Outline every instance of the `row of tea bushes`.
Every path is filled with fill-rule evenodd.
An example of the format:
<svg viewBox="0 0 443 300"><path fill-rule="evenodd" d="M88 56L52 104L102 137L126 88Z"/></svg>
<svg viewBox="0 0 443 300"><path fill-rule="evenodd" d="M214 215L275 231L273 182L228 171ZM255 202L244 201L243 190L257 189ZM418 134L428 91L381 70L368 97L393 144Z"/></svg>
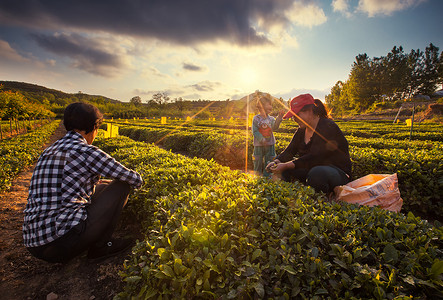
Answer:
<svg viewBox="0 0 443 300"><path fill-rule="evenodd" d="M350 152L353 165L353 170L354 178L364 177L364 175L373 173L390 174L397 173L399 182L399 187L401 195L404 201L402 210L407 212L409 211L436 219L443 222L443 204L442 200L443 190L443 152L438 149L427 150L423 149L413 149L409 150L401 149L380 149L357 147L351 147Z"/></svg>
<svg viewBox="0 0 443 300"><path fill-rule="evenodd" d="M359 178L371 173L376 174L385 173L389 174L397 173L399 180L399 188L404 201L403 210L430 216L435 219L443 221L443 202L440 201L443 194L443 147L441 142L431 142L415 141L411 142L392 139L377 138L373 140L366 138L349 137L351 159L353 166L353 178ZM185 153L190 156L214 160L219 163L237 169L244 169L245 163L245 132L234 130L233 134L222 133L218 130L208 129L201 131L175 130L134 126L120 127L120 134L130 137L136 140L150 143L155 142L160 144L165 148L176 152ZM276 132L276 152L280 153L289 143L291 135ZM252 156L253 152L252 137L250 137L248 144L248 166L252 167Z"/></svg>
<svg viewBox="0 0 443 300"><path fill-rule="evenodd" d="M223 165L240 169L244 167L245 145L244 134L232 134L221 133L217 130L206 129L201 131L179 130L172 130L157 128L153 128L134 126L119 127L119 133L138 141L160 144L165 148L177 152L185 152L188 156L209 159L213 159ZM252 156L248 154L250 166L252 163ZM252 143L249 143L251 148L249 152L252 153Z"/></svg>
<svg viewBox="0 0 443 300"><path fill-rule="evenodd" d="M35 161L42 151L43 143L54 133L55 129L59 126L60 120L55 120L26 134L21 135L8 139L0 141L0 191L8 189L14 177L27 166L31 164Z"/></svg>
<svg viewBox="0 0 443 300"><path fill-rule="evenodd" d="M211 161L181 156L153 146L122 138L97 141L97 145L128 166L137 169L145 181L144 186L132 195L129 204L143 224L146 238L135 246L121 273L126 285L116 299L320 299L324 298L363 299L410 299L408 297L434 299L443 297L443 227L434 227L412 214L393 213L374 208L325 203L310 187L282 182L276 183L231 170Z"/></svg>

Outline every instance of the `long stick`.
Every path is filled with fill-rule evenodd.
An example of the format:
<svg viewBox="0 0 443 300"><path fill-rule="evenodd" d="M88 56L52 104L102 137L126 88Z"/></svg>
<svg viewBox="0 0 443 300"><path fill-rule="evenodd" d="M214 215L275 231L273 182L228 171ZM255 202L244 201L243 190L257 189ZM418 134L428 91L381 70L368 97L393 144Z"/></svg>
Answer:
<svg viewBox="0 0 443 300"><path fill-rule="evenodd" d="M393 122L394 124L396 122L402 108L402 107L401 105L396 116Z"/></svg>
<svg viewBox="0 0 443 300"><path fill-rule="evenodd" d="M415 107L415 103L413 106L412 115L411 122L410 135L409 139L411 142L413 127L414 121Z"/></svg>
<svg viewBox="0 0 443 300"><path fill-rule="evenodd" d="M246 133L245 142L245 173L249 172L248 171L248 149L249 131L249 92L247 98L246 120L245 133Z"/></svg>

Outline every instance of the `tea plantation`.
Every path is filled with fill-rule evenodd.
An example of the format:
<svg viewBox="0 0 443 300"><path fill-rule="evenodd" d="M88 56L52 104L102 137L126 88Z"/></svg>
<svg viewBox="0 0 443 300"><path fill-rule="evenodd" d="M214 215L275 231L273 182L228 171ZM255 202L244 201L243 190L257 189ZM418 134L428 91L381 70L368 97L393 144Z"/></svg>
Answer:
<svg viewBox="0 0 443 300"><path fill-rule="evenodd" d="M440 223L443 213L441 198L443 194L443 126L434 124L419 124L410 138L409 126L387 122L338 122L349 141L355 179L370 173L398 173L399 186L404 203L401 213L394 213L376 208L327 202L324 195L298 183L273 182L244 173L244 154L247 146L249 159L252 154L252 136L240 121L230 120L226 122L168 120L168 124L160 124L160 120L116 121L122 136L115 138L98 138L95 144L129 167L138 170L144 179L144 187L132 193L127 207L137 218L145 237L135 245L120 274L125 286L115 299L412 299L443 299L443 228ZM59 121L55 121L28 134L2 141L0 188L7 189L12 179L24 166L33 162L41 151L41 144L58 127ZM287 145L295 129L294 124L284 123L276 133L278 153Z"/></svg>
<svg viewBox="0 0 443 300"><path fill-rule="evenodd" d="M153 127L139 128L119 128L121 132L142 139L152 136L162 140L162 145L179 145L193 156L197 153L204 157L211 149L213 155L210 160L185 157L146 143L137 142L125 137L98 140L96 144L129 167L140 172L145 182L143 187L132 194L128 208L136 214L146 238L136 244L120 275L127 284L118 299L373 299L401 299L420 298L435 299L443 297L443 227L434 226L414 214L412 204L407 213L392 213L380 209L325 202L325 195L317 194L309 187L281 182L275 183L225 167L216 162L217 158L235 155L235 150L216 151L212 143L219 142L214 131L207 135L207 130L168 130ZM430 203L441 196L441 161L433 156L441 157L441 141L434 141L430 147L427 143L411 142L416 154L407 156L409 152L402 151L383 152L375 158L369 145L360 152L354 149L352 155L357 156L357 162L368 162L376 169L381 161L393 168L398 165L401 171L419 167L423 177L429 176L433 191L440 194L427 194L421 199ZM418 192L423 192L415 178L413 189L402 190L405 203ZM227 132L223 141L236 146L235 135ZM396 145L396 141L384 140L386 145ZM440 177L440 181L433 178L434 174Z"/></svg>
<svg viewBox="0 0 443 300"><path fill-rule="evenodd" d="M345 134L349 142L354 178L359 178L371 173L398 174L401 195L404 200L403 211L410 212L429 218L443 221L443 203L441 199L443 192L443 125L435 124L424 124L416 125L410 141L410 126L384 121L354 121L337 123ZM119 131L121 135L125 135L136 140L157 144L174 152L185 153L189 156L211 159L232 169L244 169L245 163L245 149L248 145L248 166L252 167L252 157L253 149L251 133L248 129L248 141L246 145L246 135L240 120L227 122L217 121L194 121L185 123L181 120L172 120L166 125L162 125L159 120L139 120L129 123L119 122ZM282 124L280 129L276 133L276 153L281 152L288 144L295 130L295 124L288 121Z"/></svg>

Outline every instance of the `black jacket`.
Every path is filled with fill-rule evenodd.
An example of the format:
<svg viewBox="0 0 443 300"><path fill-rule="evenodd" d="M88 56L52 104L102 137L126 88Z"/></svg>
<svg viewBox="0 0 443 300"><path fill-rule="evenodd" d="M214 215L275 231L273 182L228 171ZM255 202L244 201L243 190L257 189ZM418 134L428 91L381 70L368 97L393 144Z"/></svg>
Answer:
<svg viewBox="0 0 443 300"><path fill-rule="evenodd" d="M290 143L284 151L275 158L282 162L286 162L292 160L296 168L310 169L315 166L324 165L332 165L339 168L351 177L352 167L349 152L349 148L348 143L342 132L335 122L329 119L321 118L318 123L314 133L310 141L306 145L304 141L305 129L298 128L293 137Z"/></svg>

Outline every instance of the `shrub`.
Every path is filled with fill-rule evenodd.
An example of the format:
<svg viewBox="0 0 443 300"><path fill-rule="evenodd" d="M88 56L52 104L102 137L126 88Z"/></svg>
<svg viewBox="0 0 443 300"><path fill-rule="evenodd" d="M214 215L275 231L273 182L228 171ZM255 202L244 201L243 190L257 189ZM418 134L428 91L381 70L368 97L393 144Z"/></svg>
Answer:
<svg viewBox="0 0 443 300"><path fill-rule="evenodd" d="M177 155L150 145L133 142L126 138L97 141L104 150L119 149L111 153L115 158L137 169L145 179L145 185L131 196L130 202L143 223L146 238L134 247L131 258L125 262L121 275L126 284L125 289L115 298L120 299L142 298L181 299L221 299L298 298L302 299L325 298L401 298L412 297L433 299L443 297L443 228L433 226L412 214L393 213L374 208L325 203L322 195L316 194L310 187L282 182L275 183L230 170L214 162Z"/></svg>

